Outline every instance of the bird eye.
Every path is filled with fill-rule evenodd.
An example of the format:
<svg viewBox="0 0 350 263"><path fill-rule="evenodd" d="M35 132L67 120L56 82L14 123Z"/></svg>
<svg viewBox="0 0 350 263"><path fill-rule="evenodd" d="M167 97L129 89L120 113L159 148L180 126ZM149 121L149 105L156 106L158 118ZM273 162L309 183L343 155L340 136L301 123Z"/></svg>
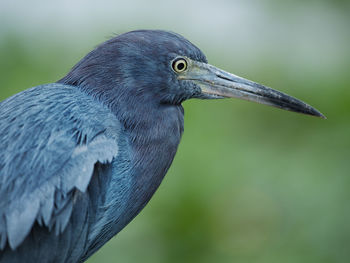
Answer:
<svg viewBox="0 0 350 263"><path fill-rule="evenodd" d="M186 70L187 68L187 61L185 59L181 58L178 58L173 61L172 66L173 70L177 73L180 73Z"/></svg>

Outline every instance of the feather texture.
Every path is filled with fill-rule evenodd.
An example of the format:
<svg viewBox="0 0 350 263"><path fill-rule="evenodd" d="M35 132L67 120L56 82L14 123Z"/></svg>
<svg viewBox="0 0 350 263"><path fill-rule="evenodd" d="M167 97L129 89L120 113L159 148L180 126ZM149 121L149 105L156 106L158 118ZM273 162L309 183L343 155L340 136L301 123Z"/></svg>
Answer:
<svg viewBox="0 0 350 263"><path fill-rule="evenodd" d="M96 163L110 163L118 152L117 138L120 127L119 122L109 110L101 104L97 103L74 87L58 84L50 84L33 88L18 94L0 103L0 222L0 248L4 249L7 240L12 249L17 248L29 233L35 221L50 228L55 228L56 234L63 233L71 215L76 191L85 192L90 181Z"/></svg>

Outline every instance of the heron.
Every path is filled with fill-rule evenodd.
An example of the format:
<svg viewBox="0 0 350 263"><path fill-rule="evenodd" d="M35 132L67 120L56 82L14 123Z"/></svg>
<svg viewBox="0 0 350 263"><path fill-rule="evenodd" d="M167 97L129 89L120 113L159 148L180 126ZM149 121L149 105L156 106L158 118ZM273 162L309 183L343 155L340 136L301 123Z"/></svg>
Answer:
<svg viewBox="0 0 350 263"><path fill-rule="evenodd" d="M191 98L208 99L237 98L268 105L291 111L325 118L318 110L295 98L270 88L227 72L209 64L203 52L188 40L176 33L159 30L137 30L118 35L99 45L78 62L63 78L54 83L37 86L18 93L0 103L0 262L83 262L126 226L146 205L161 183L175 156L184 128L184 113L182 102Z"/></svg>

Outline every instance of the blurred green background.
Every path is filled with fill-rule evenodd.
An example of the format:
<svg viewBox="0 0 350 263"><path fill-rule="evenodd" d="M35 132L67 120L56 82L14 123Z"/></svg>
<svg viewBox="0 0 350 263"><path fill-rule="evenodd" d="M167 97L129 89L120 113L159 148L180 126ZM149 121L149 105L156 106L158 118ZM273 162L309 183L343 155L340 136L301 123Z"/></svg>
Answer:
<svg viewBox="0 0 350 263"><path fill-rule="evenodd" d="M202 49L211 63L231 72L280 90L308 102L327 116L327 121L238 100L203 101L193 100L185 102L185 132L175 160L161 186L147 207L120 233L91 258L88 262L269 262L349 262L350 254L350 17L350 1L279 1L275 0L243 1L128 1L62 1L56 2L40 0L26 1L1 0L0 5L0 100L30 87L58 80L92 48L114 34L141 28L155 28L171 30L182 34Z"/></svg>

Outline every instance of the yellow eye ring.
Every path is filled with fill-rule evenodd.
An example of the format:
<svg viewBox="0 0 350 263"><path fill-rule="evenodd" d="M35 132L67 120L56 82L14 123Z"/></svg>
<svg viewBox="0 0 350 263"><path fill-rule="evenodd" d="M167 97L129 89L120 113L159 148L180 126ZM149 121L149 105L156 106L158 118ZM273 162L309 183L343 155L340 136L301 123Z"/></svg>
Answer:
<svg viewBox="0 0 350 263"><path fill-rule="evenodd" d="M178 73L184 72L187 68L187 61L185 59L181 58L178 58L174 60L172 64L172 67L175 72Z"/></svg>

